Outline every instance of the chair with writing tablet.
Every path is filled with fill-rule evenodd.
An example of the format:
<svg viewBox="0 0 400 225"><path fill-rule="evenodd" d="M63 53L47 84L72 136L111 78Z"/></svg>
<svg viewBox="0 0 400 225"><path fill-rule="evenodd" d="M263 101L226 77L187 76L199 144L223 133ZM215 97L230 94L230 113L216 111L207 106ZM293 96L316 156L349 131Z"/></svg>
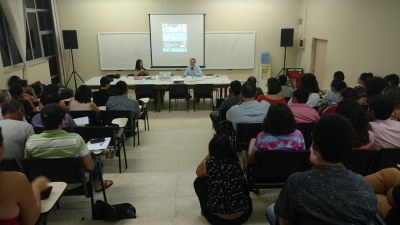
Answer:
<svg viewBox="0 0 400 225"><path fill-rule="evenodd" d="M117 125L125 131L131 133L133 137L133 146L136 146L136 137L137 135L138 145L140 145L139 123L137 117L138 117L134 112L127 110L105 110L107 111L102 111L100 112L100 116L104 125L111 126L115 126ZM117 118L126 118L127 120L124 127L123 125L114 123Z"/></svg>

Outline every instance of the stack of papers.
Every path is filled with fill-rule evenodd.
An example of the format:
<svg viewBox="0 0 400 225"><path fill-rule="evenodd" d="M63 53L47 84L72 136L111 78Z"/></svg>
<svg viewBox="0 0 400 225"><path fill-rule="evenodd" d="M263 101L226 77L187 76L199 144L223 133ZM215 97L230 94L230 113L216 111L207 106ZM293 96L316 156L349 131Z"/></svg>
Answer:
<svg viewBox="0 0 400 225"><path fill-rule="evenodd" d="M73 119L75 123L77 126L81 126L88 125L89 123L89 117L79 117L81 118L77 118Z"/></svg>
<svg viewBox="0 0 400 225"><path fill-rule="evenodd" d="M103 150L107 149L110 143L111 139L111 137L107 137L103 142L95 143L94 144L90 143L90 140L87 144L87 146L90 152L91 151Z"/></svg>

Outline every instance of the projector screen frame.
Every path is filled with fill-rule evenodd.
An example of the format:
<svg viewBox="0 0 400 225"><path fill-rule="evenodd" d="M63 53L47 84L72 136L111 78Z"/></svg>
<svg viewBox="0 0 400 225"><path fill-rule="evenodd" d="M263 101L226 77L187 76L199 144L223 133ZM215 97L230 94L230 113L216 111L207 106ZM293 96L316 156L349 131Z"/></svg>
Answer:
<svg viewBox="0 0 400 225"><path fill-rule="evenodd" d="M178 66L172 65L174 66L153 66L153 49L152 43L151 16L154 15L170 15L174 16L185 15L185 16L190 15L203 15L203 56L202 54L203 65L198 66L201 68L206 68L206 62L205 58L206 52L205 54L206 48L205 43L206 39L205 34L205 18L206 14L204 13L150 13L149 15L148 13L149 19L149 24L150 44L150 57L151 65L149 68L157 69L158 68L186 68L189 64L188 62L186 63L187 65ZM187 62L188 60L193 57L190 57L187 60Z"/></svg>

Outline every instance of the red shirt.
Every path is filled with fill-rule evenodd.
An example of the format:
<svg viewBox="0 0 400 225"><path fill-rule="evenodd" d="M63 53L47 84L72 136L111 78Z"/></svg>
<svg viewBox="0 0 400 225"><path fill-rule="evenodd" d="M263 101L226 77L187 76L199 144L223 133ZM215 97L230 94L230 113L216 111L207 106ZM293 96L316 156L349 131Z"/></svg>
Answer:
<svg viewBox="0 0 400 225"><path fill-rule="evenodd" d="M286 104L286 102L285 98L281 97L283 98L275 100L268 98L266 95L262 94L264 95L259 95L256 100L259 102L263 101L267 101L268 102L272 105L272 104L279 103Z"/></svg>

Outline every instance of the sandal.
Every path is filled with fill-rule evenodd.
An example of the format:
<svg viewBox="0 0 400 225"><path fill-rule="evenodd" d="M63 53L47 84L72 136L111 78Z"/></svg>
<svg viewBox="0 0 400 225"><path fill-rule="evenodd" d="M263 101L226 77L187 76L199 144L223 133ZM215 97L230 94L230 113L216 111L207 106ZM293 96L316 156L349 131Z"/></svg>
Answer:
<svg viewBox="0 0 400 225"><path fill-rule="evenodd" d="M104 188L106 189L110 187L111 185L112 187L113 181L111 180L104 180ZM96 188L98 187L96 185L95 192L101 192L103 190L101 185L100 184L100 188Z"/></svg>

